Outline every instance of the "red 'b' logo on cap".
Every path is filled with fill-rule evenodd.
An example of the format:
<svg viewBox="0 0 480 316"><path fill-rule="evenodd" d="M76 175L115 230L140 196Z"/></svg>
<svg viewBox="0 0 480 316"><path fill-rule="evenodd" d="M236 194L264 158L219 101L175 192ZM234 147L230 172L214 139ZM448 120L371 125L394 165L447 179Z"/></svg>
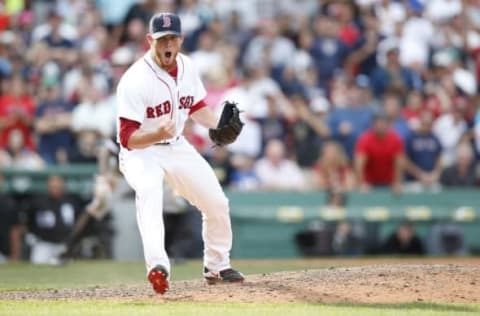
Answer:
<svg viewBox="0 0 480 316"><path fill-rule="evenodd" d="M171 20L169 16L163 16L163 23L162 27L167 28L169 28L171 25Z"/></svg>

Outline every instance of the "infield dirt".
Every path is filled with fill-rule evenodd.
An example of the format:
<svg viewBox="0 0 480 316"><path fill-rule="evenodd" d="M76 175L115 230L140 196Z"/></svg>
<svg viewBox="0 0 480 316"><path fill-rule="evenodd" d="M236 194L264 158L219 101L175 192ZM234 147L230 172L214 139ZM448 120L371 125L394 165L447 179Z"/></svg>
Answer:
<svg viewBox="0 0 480 316"><path fill-rule="evenodd" d="M444 303L480 303L480 264L381 264L350 267L333 267L317 270L309 270L251 275L247 275L247 281L243 284L206 286L201 280L181 281L172 282L168 293L162 296L154 294L149 285L108 287L97 286L78 289L53 289L33 291L12 291L0 292L0 299L22 300L26 299L43 300L85 300L106 299L132 301L141 301L176 302L180 301L197 302L246 302L250 303L275 302L359 303L416 303L421 302Z"/></svg>

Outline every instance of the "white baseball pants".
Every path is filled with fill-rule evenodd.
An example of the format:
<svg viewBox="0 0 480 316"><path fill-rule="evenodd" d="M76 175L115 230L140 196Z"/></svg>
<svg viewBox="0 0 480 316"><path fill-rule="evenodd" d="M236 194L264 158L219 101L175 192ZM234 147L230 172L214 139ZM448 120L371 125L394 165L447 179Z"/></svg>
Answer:
<svg viewBox="0 0 480 316"><path fill-rule="evenodd" d="M161 265L167 269L170 275L170 263L164 245L164 236L165 232L162 213L163 205L163 183L164 179L168 182L174 191L185 198L202 212L203 219L204 265L212 271L219 271L230 267L230 260L229 256L232 244L232 234L228 201L211 167L199 153L182 137L172 145L154 145L144 149L130 151L122 149L119 156L119 166L127 181L136 193L136 206L137 222L142 240L147 272L157 265Z"/></svg>

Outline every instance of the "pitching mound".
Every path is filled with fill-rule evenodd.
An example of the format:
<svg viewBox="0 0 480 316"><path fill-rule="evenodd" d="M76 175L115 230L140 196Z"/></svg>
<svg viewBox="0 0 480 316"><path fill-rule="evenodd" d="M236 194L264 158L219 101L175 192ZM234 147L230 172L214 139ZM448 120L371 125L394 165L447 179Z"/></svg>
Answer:
<svg viewBox="0 0 480 316"><path fill-rule="evenodd" d="M313 302L336 303L344 302L357 303L398 303L421 302L456 303L480 303L480 265L372 265L368 266L287 272L247 276L247 281L242 285L223 285L207 286L201 280L172 282L170 291L164 296L154 295L148 284L140 286L125 286L112 288L96 287L81 289L72 289L6 292L0 293L0 299L80 300L101 299L155 301L162 302L176 301L221 302Z"/></svg>

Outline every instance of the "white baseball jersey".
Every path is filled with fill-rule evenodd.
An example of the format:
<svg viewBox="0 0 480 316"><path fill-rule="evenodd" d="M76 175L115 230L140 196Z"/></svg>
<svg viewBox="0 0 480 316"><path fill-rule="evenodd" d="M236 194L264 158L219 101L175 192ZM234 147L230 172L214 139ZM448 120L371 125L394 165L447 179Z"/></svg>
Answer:
<svg viewBox="0 0 480 316"><path fill-rule="evenodd" d="M170 271L169 259L164 247L164 230L162 213L164 204L163 191L164 179L168 182L173 190L197 207L203 213L204 266L211 271L220 271L230 267L229 253L232 245L232 233L230 221L228 201L212 169L206 161L182 135L184 124L192 107L204 99L206 92L198 73L187 56L178 53L176 61L178 69L176 80L158 66L148 52L128 69L121 79L117 88L118 116L139 122L143 130L155 130L163 120L173 119L176 124L176 136L169 139L142 149L129 150L121 149L119 155L119 168L136 194L137 222L142 239L147 271L159 265Z"/></svg>
<svg viewBox="0 0 480 316"><path fill-rule="evenodd" d="M164 141L172 143L182 135L185 122L188 118L190 108L205 98L206 91L198 73L192 63L190 58L185 55L179 53L176 58L178 70L176 80L164 70L159 67L152 57L149 50L145 55L133 64L125 73L117 86L118 106L118 116L139 122L143 130L153 130L159 127L159 122L172 118L176 124L176 136Z"/></svg>

